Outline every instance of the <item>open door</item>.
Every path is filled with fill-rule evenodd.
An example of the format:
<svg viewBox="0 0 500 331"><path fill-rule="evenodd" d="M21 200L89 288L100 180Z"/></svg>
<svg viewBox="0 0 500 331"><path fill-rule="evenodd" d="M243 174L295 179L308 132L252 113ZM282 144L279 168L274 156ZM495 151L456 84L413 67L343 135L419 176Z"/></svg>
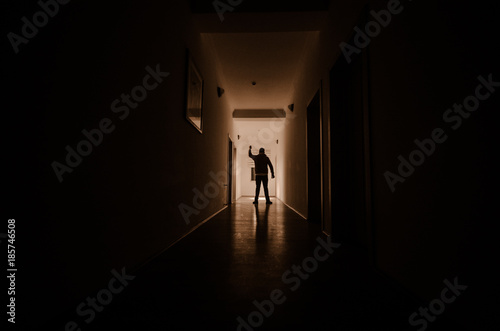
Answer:
<svg viewBox="0 0 500 331"><path fill-rule="evenodd" d="M227 170L228 168L227 177L227 198L226 203L227 205L231 205L233 201L233 193L234 177L233 172L234 166L233 147L233 143L230 137L228 135L228 165Z"/></svg>

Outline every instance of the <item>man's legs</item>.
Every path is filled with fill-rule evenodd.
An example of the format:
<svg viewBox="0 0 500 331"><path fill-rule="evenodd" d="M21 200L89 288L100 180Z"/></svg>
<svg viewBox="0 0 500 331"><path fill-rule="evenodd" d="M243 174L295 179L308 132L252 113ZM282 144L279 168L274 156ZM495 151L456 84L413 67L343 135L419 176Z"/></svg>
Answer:
<svg viewBox="0 0 500 331"><path fill-rule="evenodd" d="M259 198L260 193L260 189L262 178L262 176L256 175L255 177L256 183L256 187L255 198L254 203L257 203Z"/></svg>
<svg viewBox="0 0 500 331"><path fill-rule="evenodd" d="M266 203L271 203L269 196L268 185L268 175L264 176L262 176L263 185L264 187L264 191L266 199Z"/></svg>

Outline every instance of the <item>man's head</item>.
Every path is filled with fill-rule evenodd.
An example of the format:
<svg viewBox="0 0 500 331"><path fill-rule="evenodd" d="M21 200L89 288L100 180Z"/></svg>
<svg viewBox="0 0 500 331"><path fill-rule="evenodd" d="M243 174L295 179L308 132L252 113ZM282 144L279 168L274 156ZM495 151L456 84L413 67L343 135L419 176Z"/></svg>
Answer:
<svg viewBox="0 0 500 331"><path fill-rule="evenodd" d="M265 149L264 148L260 148L259 151L259 153L264 154L265 153Z"/></svg>

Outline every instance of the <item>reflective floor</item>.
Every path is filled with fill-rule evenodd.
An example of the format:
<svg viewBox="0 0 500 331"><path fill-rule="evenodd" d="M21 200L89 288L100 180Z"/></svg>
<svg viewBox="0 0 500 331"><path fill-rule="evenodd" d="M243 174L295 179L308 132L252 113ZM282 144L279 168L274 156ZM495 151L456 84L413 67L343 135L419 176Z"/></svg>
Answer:
<svg viewBox="0 0 500 331"><path fill-rule="evenodd" d="M273 204L267 206L263 200L255 207L251 198L242 198L172 247L144 268L121 294L113 298L113 302L89 324L82 326L83 330L311 330L418 330L408 324L408 316L420 306L368 267L363 254L347 244L334 245L320 232L320 224L310 224L274 197ZM428 330L439 330L443 320L434 322Z"/></svg>

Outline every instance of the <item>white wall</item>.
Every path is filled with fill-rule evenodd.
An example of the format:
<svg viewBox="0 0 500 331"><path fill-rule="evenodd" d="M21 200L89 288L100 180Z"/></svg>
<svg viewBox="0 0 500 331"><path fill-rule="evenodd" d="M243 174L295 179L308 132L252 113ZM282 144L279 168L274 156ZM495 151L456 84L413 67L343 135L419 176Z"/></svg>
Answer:
<svg viewBox="0 0 500 331"><path fill-rule="evenodd" d="M280 126L278 123L284 120L273 119L271 120L261 119L234 119L235 143L237 147L236 184L236 190L237 198L244 196L254 196L255 192L255 181L251 181L251 168L255 166L252 159L248 157L248 146L252 145L252 152L254 155L258 154L258 150L262 147L266 149L266 153L270 158L274 168L276 178L272 180L269 171L269 192L270 196L277 196L277 183L280 179L280 172L278 167L280 162L279 153ZM261 186L260 196L264 197L264 192Z"/></svg>

